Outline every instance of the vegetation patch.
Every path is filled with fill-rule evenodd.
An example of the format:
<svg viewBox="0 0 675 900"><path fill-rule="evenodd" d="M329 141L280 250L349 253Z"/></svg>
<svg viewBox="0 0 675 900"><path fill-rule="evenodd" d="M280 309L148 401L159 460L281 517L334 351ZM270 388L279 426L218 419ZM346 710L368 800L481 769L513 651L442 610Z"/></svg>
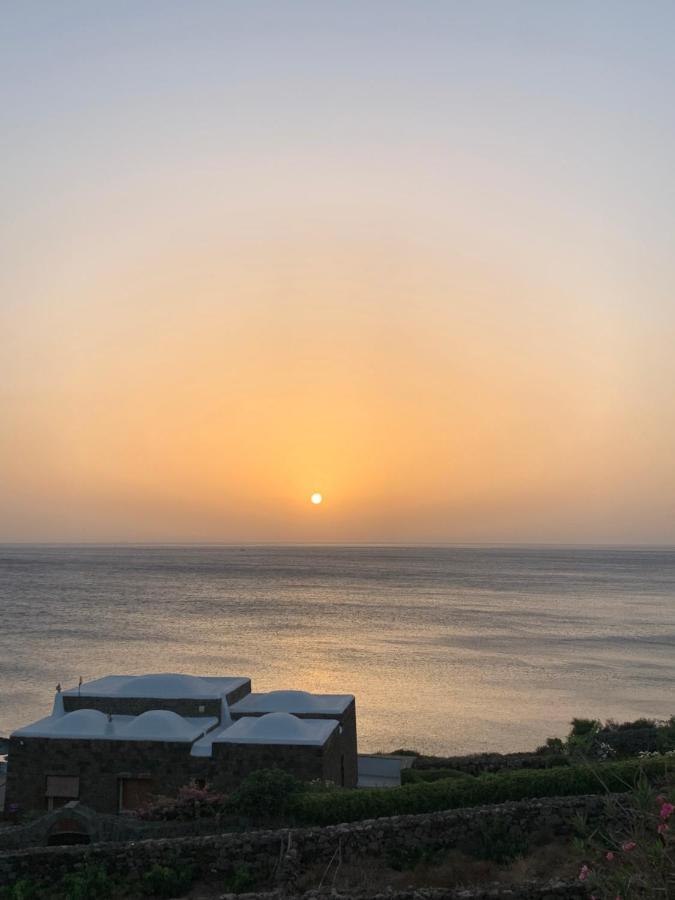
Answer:
<svg viewBox="0 0 675 900"><path fill-rule="evenodd" d="M425 813L526 799L630 791L643 771L649 779L664 776L668 770L668 759L660 757L652 759L577 765L554 769L508 771L468 778L457 778L409 784L397 788L305 793L300 793L290 798L288 809L294 821L303 824L327 825L395 815Z"/></svg>

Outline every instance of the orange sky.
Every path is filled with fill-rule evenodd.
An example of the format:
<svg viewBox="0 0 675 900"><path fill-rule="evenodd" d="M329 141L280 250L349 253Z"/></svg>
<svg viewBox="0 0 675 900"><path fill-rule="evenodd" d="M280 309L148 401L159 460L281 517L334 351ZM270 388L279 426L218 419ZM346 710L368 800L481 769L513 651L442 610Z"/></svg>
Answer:
<svg viewBox="0 0 675 900"><path fill-rule="evenodd" d="M614 82L594 69L601 46L578 47L550 21L553 61L527 42L520 49L489 26L473 23L474 50L489 63L478 88L468 52L452 77L422 63L419 81L353 81L269 35L278 71L260 75L259 93L238 79L237 60L218 54L218 41L194 25L189 48L179 44L181 7L168 4L169 24L152 47L125 37L123 3L117 20L93 22L82 38L102 44L74 71L69 51L77 37L54 16L37 35L17 13L11 27L26 54L9 61L19 76L36 41L50 50L26 84L15 78L7 185L11 225L5 225L1 327L4 371L0 393L1 540L9 541L485 541L668 542L675 541L673 268L666 241L672 174L665 152L626 175L652 144L646 122L637 138L627 125L642 109L639 91L608 112ZM393 36L354 50L354 70L397 71ZM461 37L420 23L419 59L441 62ZM249 53L264 53L258 33L242 12L236 22L216 21L224 36L239 28ZM181 86L151 76L173 73L180 45L179 65L202 61ZM310 23L328 54L342 48L320 21ZM243 105L223 106L210 91L215 78ZM605 47L612 76L619 86L630 75ZM536 76L548 82L550 96L524 90ZM673 138L671 105L660 124L662 140ZM54 109L37 95L57 78ZM659 56L634 63L646 82ZM321 508L308 502L314 489L325 495ZM607 40L591 21L589 38ZM585 78L590 98L576 91Z"/></svg>

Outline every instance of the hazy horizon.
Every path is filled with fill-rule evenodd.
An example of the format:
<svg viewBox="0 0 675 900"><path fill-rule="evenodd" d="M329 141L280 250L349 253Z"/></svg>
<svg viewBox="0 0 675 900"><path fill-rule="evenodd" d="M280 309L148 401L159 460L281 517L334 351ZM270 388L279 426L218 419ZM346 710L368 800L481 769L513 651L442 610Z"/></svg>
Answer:
<svg viewBox="0 0 675 900"><path fill-rule="evenodd" d="M90 4L81 0L7 2L0 37L3 151L0 292L0 541L7 543L547 544L669 547L675 543L675 255L674 4L667 2L443 2L195 2Z"/></svg>

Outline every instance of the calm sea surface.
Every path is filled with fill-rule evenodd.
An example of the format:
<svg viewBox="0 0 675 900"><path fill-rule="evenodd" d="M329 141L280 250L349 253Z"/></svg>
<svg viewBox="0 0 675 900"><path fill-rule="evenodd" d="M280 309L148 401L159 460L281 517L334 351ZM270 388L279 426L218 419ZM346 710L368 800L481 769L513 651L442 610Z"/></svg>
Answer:
<svg viewBox="0 0 675 900"><path fill-rule="evenodd" d="M89 547L0 546L0 736L48 712L56 682L69 686L103 674L160 671L252 676L255 691L285 688L356 693L361 750L390 750L403 746L434 752L531 749L550 735L563 735L572 716L629 718L641 715L665 717L675 712L675 550L451 547Z"/></svg>

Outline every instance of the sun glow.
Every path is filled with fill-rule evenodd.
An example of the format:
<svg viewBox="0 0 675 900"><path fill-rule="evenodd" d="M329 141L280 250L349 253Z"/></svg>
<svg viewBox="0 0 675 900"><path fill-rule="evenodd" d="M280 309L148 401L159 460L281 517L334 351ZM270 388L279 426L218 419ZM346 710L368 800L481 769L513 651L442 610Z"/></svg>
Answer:
<svg viewBox="0 0 675 900"><path fill-rule="evenodd" d="M316 492L311 495L311 500L312 504L317 505L321 504L323 500L322 494L317 492Z"/></svg>

